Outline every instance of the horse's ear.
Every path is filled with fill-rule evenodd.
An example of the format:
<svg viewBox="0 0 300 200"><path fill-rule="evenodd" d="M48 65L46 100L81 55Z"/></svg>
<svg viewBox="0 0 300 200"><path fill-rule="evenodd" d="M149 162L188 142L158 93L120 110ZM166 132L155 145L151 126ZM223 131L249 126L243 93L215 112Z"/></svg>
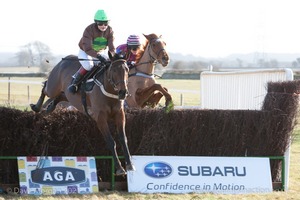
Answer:
<svg viewBox="0 0 300 200"><path fill-rule="evenodd" d="M146 39L149 40L149 37L148 39L149 35L143 34Z"/></svg>

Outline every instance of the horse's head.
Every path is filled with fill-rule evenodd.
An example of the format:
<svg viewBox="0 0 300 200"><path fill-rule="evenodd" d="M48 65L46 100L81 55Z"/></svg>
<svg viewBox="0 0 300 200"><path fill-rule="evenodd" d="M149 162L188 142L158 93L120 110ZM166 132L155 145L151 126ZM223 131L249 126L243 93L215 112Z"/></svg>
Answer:
<svg viewBox="0 0 300 200"><path fill-rule="evenodd" d="M126 63L126 60L120 58L118 54L115 54L113 57L109 52L110 61L111 59L111 64L107 71L108 73L108 81L112 86L114 89L114 90L118 92L118 97L120 100L124 100L126 97L128 93L128 86L127 88L128 81L128 77L129 69Z"/></svg>
<svg viewBox="0 0 300 200"><path fill-rule="evenodd" d="M168 54L165 49L166 44L162 39L160 35L159 38L156 34L152 34L146 35L144 33L144 35L148 41L149 45L150 53L151 58L158 61L163 67L166 67L169 63L169 58Z"/></svg>

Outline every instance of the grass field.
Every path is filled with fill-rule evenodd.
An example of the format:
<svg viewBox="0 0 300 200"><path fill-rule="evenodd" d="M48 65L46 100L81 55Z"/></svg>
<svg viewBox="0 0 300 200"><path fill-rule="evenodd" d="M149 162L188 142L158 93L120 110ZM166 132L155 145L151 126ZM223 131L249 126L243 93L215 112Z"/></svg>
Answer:
<svg viewBox="0 0 300 200"><path fill-rule="evenodd" d="M24 78L14 77L10 78L11 83L8 83L8 77L0 77L0 105L20 106L25 109L25 108L29 108L29 103L36 103L39 97L41 90L42 86L42 82L45 81L43 78ZM162 79L158 79L158 82L168 89L173 98L175 106L185 105L186 106L200 106L200 80L182 80ZM164 98L160 102L161 105L164 106Z"/></svg>
<svg viewBox="0 0 300 200"><path fill-rule="evenodd" d="M191 199L195 200L200 199L205 199L209 200L216 199L236 199L240 200L249 199L275 199L279 200L288 199L300 199L300 127L297 127L294 131L293 136L294 134L291 150L290 172L289 181L289 191L279 192L275 191L269 194L256 194L238 195L206 194L141 194L113 191L101 192L96 194L86 195L60 196L49 196L41 197L29 196L21 197L15 194L7 195L0 195L0 199L39 199L43 200L58 199L109 199L119 200L132 199L138 200L145 199ZM11 83L10 86L6 82L7 78L0 78L0 106L15 106L22 109L29 109L29 103L35 103L39 96L41 88L41 84ZM158 79L159 83L168 88L173 97L175 105L181 105L181 101L186 106L194 105L196 106L200 105L200 80L168 80ZM34 78L29 80L29 78L10 78L14 81L23 81L40 82L45 81L41 78ZM10 97L8 97L8 88L10 87Z"/></svg>

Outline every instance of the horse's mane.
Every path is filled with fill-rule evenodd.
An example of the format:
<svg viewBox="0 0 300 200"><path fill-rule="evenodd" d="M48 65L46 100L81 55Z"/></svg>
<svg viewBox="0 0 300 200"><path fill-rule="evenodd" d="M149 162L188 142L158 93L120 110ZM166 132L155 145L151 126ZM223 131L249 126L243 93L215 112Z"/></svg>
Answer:
<svg viewBox="0 0 300 200"><path fill-rule="evenodd" d="M113 56L113 60L123 59L122 55L115 53Z"/></svg>
<svg viewBox="0 0 300 200"><path fill-rule="evenodd" d="M145 49L147 46L149 42L148 38L145 43L142 45L141 44L141 48L140 48L136 58L136 63L140 63L139 62L145 51ZM151 39L150 40L150 41L154 39L160 38L159 36L153 33L151 34L150 34L146 37Z"/></svg>
<svg viewBox="0 0 300 200"><path fill-rule="evenodd" d="M147 46L149 42L148 40L143 44L142 44L140 49L138 51L136 58L136 63L140 63L139 62L145 51L145 49Z"/></svg>

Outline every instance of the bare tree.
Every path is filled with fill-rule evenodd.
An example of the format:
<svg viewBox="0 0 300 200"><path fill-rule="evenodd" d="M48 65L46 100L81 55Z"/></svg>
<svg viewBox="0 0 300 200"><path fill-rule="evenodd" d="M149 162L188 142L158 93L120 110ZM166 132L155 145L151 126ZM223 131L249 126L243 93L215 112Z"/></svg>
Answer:
<svg viewBox="0 0 300 200"><path fill-rule="evenodd" d="M18 60L19 65L24 66L33 66L34 64L32 58L30 54L27 50L23 49L21 49L16 55L16 56Z"/></svg>
<svg viewBox="0 0 300 200"><path fill-rule="evenodd" d="M36 66L40 67L40 71L43 72L48 72L51 67L51 66L48 61L53 59L53 56L49 47L45 44L39 41L35 41L30 43L29 43L21 47L19 52L17 54L18 61L20 65L31 66Z"/></svg>

